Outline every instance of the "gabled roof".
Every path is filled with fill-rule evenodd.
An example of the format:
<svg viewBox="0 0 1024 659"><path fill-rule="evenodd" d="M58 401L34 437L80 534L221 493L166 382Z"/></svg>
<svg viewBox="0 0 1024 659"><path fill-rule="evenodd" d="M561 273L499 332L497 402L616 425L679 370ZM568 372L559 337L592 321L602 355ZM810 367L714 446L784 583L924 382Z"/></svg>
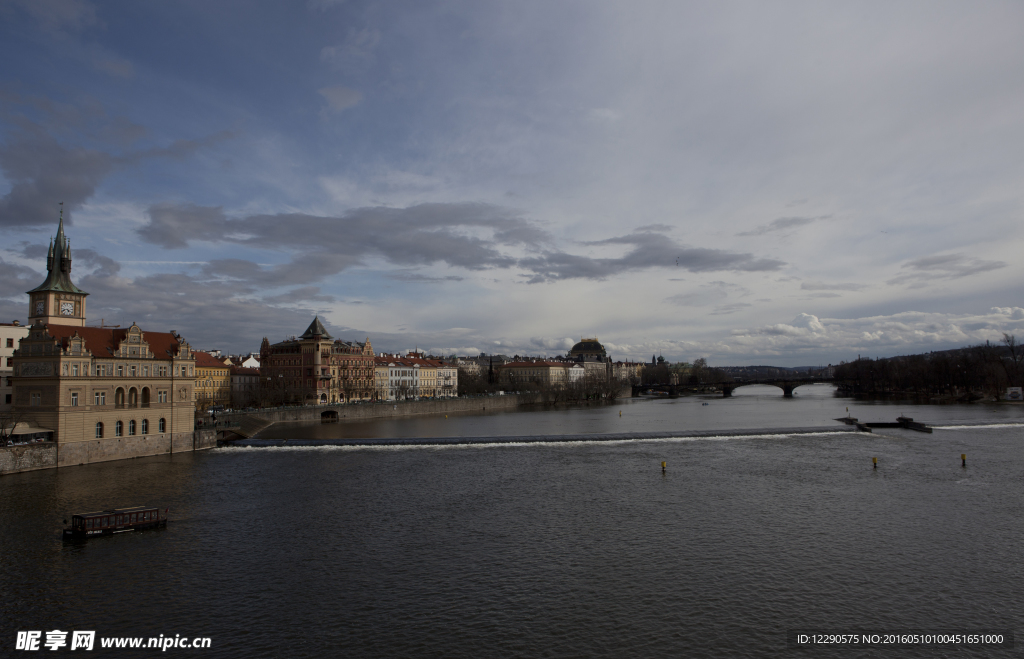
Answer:
<svg viewBox="0 0 1024 659"><path fill-rule="evenodd" d="M94 358L108 358L113 356L114 351L127 335L129 328L101 328L51 324L47 324L46 328L50 336L61 341L64 348L68 346L70 338L77 334L85 340L85 348L93 353ZM178 340L172 333L158 332L147 332L143 331L143 339L149 346L151 352L156 359L170 359L178 353L179 345Z"/></svg>
<svg viewBox="0 0 1024 659"><path fill-rule="evenodd" d="M334 339L326 330L323 325L319 320L317 315L314 320L300 338L303 339L312 339L318 336L323 339Z"/></svg>

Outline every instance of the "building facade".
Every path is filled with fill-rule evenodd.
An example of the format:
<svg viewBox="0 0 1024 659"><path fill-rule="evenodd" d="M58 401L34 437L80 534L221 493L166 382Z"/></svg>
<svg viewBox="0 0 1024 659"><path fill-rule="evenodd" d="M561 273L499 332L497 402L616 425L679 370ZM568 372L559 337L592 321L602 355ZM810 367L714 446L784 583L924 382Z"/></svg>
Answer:
<svg viewBox="0 0 1024 659"><path fill-rule="evenodd" d="M0 413L11 411L13 400L13 358L20 340L28 335L28 327L22 325L16 320L11 323L0 323Z"/></svg>
<svg viewBox="0 0 1024 659"><path fill-rule="evenodd" d="M223 363L223 361L204 351L194 351L195 358L196 378L194 390L197 410L204 411L212 407L229 407L231 403L231 367Z"/></svg>
<svg viewBox="0 0 1024 659"><path fill-rule="evenodd" d="M232 366L230 370L231 374L231 406L235 409L240 409L258 404L260 391L260 372L258 368L250 368L239 366Z"/></svg>
<svg viewBox="0 0 1024 659"><path fill-rule="evenodd" d="M29 292L29 328L13 356L13 413L26 435L50 439L58 443L58 466L163 453L174 450L175 441L193 448L195 362L190 345L174 332L145 332L134 323L128 328L85 327L85 293L71 283L70 247L61 222L47 258L48 275L44 283Z"/></svg>
<svg viewBox="0 0 1024 659"><path fill-rule="evenodd" d="M334 340L317 317L302 335L274 344L264 337L260 352L261 398L265 404L323 404L373 399L375 390L374 359L371 342L367 339L364 343Z"/></svg>

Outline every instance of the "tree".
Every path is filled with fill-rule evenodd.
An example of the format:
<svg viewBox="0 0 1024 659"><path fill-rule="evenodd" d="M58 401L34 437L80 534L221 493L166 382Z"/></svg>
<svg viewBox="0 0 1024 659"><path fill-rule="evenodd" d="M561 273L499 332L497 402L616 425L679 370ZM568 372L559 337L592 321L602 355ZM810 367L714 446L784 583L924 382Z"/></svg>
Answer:
<svg viewBox="0 0 1024 659"><path fill-rule="evenodd" d="M1002 341L1006 346L1009 352L1009 360L1003 360L1004 367L1007 377L1010 382L1011 386L1020 386L1020 375L1021 363L1024 358L1024 347L1016 341L1015 335L1009 335L1004 332ZM1006 365L1009 361L1009 366Z"/></svg>
<svg viewBox="0 0 1024 659"><path fill-rule="evenodd" d="M10 441L17 424L24 420L24 414L19 410L12 409L0 412L0 445L7 445Z"/></svg>

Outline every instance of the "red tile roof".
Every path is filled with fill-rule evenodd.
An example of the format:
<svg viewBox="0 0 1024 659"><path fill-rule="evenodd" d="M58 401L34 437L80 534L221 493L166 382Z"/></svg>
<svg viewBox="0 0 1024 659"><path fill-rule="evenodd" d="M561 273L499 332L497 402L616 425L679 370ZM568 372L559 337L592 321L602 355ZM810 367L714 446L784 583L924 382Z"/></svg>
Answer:
<svg viewBox="0 0 1024 659"><path fill-rule="evenodd" d="M85 339L85 348L91 351L95 357L110 357L123 339L127 336L128 328L103 328L48 324L47 329L50 336L61 341L63 347L67 348L69 339L76 334ZM154 358L164 360L168 360L178 353L179 344L177 338L173 334L165 332L153 332L143 331L143 340L148 343Z"/></svg>
<svg viewBox="0 0 1024 659"><path fill-rule="evenodd" d="M196 368L228 368L222 361L203 351L194 351L195 362Z"/></svg>

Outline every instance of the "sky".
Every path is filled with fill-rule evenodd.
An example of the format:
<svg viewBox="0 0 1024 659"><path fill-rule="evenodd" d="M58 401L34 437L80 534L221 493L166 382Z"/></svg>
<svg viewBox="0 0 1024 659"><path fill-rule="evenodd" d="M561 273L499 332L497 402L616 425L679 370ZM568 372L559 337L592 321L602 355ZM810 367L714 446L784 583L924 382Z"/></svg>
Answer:
<svg viewBox="0 0 1024 659"><path fill-rule="evenodd" d="M178 331L195 347L239 353L301 333L317 314L336 338L371 341L377 352L418 348L436 354L561 354L582 337L598 337L614 359L690 361L703 356L713 365L812 365L960 347L1024 333L1021 250L1024 245L1024 4L1017 2L535 2L439 1L173 2L0 0L0 320L27 319L27 291L43 281L46 247L63 209L76 284L88 292L88 322Z"/></svg>

